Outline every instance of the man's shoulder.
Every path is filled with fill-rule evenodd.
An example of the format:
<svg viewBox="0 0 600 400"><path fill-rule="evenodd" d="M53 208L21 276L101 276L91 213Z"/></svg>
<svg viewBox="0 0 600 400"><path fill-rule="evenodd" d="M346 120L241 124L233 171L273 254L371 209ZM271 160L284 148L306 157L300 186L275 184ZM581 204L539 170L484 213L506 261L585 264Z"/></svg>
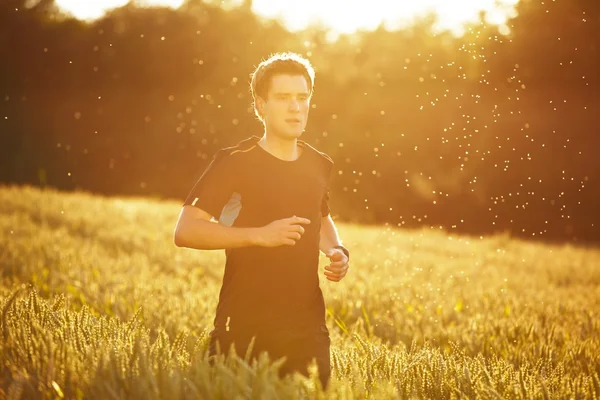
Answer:
<svg viewBox="0 0 600 400"><path fill-rule="evenodd" d="M235 144L231 146L221 148L216 152L215 157L218 158L234 158L233 156L240 154L246 153L256 147L257 143L255 137L250 137L245 139L244 139Z"/></svg>
<svg viewBox="0 0 600 400"><path fill-rule="evenodd" d="M303 151L307 151L311 153L319 160L329 166L332 166L334 163L333 159L326 153L317 149L306 142L299 140L299 144L303 147Z"/></svg>

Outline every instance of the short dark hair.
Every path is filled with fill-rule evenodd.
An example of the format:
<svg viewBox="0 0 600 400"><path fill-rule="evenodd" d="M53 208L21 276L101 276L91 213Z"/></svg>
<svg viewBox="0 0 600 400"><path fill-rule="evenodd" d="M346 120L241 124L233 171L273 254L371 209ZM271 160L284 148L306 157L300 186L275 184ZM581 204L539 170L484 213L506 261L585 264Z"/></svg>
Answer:
<svg viewBox="0 0 600 400"><path fill-rule="evenodd" d="M270 87L271 79L274 75L281 74L300 75L304 76L307 81L309 88L309 93L312 97L314 86L315 73L310 61L299 54L291 52L284 52L282 53L274 53L260 63L252 74L251 85L251 91L253 99L254 110L257 117L262 121L262 117L259 113L256 106L256 98L259 97L266 99Z"/></svg>

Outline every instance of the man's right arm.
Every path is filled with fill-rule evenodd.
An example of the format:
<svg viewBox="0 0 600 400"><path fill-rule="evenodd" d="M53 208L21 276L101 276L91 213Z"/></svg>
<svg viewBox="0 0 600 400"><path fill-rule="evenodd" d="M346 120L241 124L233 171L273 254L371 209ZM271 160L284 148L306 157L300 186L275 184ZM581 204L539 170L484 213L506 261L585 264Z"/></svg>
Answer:
<svg viewBox="0 0 600 400"><path fill-rule="evenodd" d="M206 211L190 205L184 205L181 211L175 228L174 237L175 246L203 250L223 249L245 247L257 245L257 233L255 228L230 227L211 221L212 216Z"/></svg>
<svg viewBox="0 0 600 400"><path fill-rule="evenodd" d="M297 216L276 220L262 227L230 227L211 221L211 214L195 206L185 204L182 209L174 233L174 241L176 246L202 250L226 249L253 246L268 247L274 247L286 245L293 246L301 238L305 231L303 225L310 224L310 220Z"/></svg>

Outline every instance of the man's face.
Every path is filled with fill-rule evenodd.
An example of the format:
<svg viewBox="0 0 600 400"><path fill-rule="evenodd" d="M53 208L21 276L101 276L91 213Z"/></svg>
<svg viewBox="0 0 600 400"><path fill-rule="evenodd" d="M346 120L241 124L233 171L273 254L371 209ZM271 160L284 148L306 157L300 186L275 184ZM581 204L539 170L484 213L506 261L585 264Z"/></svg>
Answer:
<svg viewBox="0 0 600 400"><path fill-rule="evenodd" d="M269 132L281 137L290 139L300 137L306 126L309 111L310 95L308 83L305 77L301 75L278 74L273 76L266 99L261 99L263 119Z"/></svg>

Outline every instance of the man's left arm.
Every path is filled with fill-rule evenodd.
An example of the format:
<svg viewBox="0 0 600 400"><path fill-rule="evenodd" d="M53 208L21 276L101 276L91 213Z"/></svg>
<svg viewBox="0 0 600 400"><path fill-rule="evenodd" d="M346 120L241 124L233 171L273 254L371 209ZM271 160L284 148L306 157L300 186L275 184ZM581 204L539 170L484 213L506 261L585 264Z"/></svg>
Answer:
<svg viewBox="0 0 600 400"><path fill-rule="evenodd" d="M332 264L326 265L324 274L328 280L338 282L346 276L349 266L349 259L342 249L335 247L338 246L342 246L337 230L330 214L321 218L320 239L319 248L330 260Z"/></svg>

